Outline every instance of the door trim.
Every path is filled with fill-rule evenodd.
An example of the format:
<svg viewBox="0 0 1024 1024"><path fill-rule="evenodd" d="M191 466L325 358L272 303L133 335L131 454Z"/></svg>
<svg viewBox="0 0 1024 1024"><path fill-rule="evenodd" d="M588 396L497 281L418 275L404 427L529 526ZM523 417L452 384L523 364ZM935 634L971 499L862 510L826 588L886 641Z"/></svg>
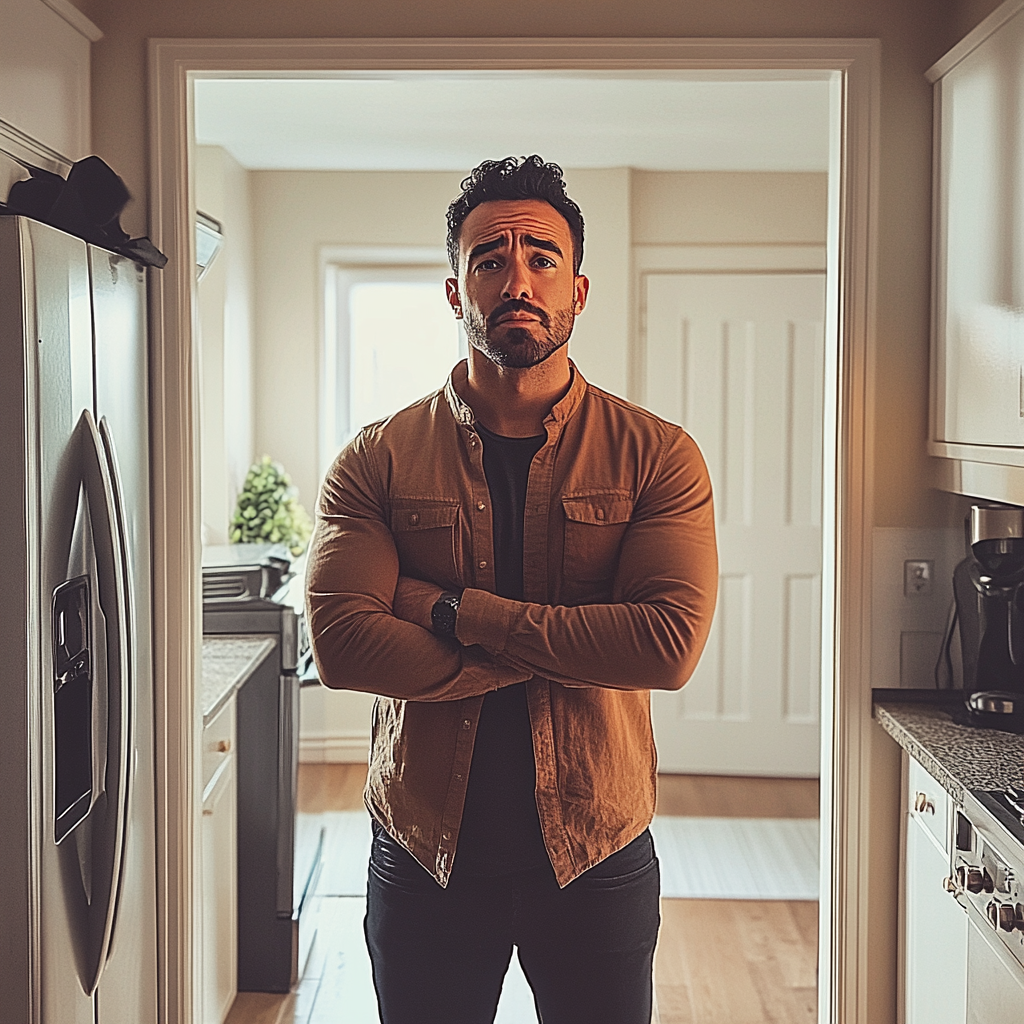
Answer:
<svg viewBox="0 0 1024 1024"><path fill-rule="evenodd" d="M895 913L869 906L870 640L870 531L873 494L873 358L878 200L880 44L876 39L461 39L211 40L154 39L149 42L150 230L154 243L170 257L165 271L151 275L154 596L161 1022L189 1024L200 1005L194 964L198 847L198 712L195 700L200 639L197 381L194 329L194 244L190 227L195 208L190 173L194 78L402 69L524 69L754 71L831 78L840 122L833 134L830 217L825 417L835 443L827 435L824 496L826 565L823 577L823 678L835 684L823 687L822 802L822 892L819 953L819 1020L825 1024L866 1024L870 948L879 929L895 928ZM895 977L881 981L875 964L872 980L895 987Z"/></svg>

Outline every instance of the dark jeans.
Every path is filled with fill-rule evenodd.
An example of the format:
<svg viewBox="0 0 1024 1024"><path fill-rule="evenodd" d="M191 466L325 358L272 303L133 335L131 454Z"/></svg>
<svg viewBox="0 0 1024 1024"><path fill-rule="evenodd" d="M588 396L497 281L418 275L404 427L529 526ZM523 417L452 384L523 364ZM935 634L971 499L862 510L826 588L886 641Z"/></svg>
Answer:
<svg viewBox="0 0 1024 1024"><path fill-rule="evenodd" d="M660 874L649 831L560 890L550 867L497 877L460 876L457 863L447 888L443 888L374 822L365 930L382 1024L490 1024L494 1018L502 984L515 945L543 1024L649 1024L652 1011L652 964L659 923Z"/></svg>

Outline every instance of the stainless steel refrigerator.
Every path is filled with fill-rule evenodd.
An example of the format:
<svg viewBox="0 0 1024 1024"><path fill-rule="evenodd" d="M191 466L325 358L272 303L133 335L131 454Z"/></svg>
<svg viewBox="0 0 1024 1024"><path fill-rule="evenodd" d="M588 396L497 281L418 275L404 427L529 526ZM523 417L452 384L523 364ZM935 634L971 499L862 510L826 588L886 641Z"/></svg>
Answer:
<svg viewBox="0 0 1024 1024"><path fill-rule="evenodd" d="M0 217L0 513L8 583L0 588L0 1021L23 1024L150 1024L157 1016L157 961L153 695L152 684L145 271L131 261L27 218Z"/></svg>

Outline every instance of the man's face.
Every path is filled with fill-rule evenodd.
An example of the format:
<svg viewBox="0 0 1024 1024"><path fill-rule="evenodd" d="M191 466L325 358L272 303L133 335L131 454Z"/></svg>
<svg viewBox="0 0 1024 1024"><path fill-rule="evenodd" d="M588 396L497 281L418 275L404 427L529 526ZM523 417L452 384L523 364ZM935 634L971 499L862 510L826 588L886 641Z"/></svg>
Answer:
<svg viewBox="0 0 1024 1024"><path fill-rule="evenodd" d="M574 273L572 239L567 222L552 206L541 200L483 202L469 213L460 230L459 277L447 281L448 299L457 315L465 319L469 342L498 366L524 368L539 364L568 342L576 316L585 307L588 279Z"/></svg>

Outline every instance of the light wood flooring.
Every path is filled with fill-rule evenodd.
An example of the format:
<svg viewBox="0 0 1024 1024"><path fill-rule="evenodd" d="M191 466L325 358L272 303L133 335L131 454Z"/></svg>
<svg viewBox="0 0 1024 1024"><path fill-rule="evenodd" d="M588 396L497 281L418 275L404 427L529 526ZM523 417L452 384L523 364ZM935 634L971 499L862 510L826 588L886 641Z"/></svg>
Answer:
<svg viewBox="0 0 1024 1024"><path fill-rule="evenodd" d="M662 900L662 923L655 965L657 1024L812 1024L816 1020L817 902L694 900ZM657 811L662 814L722 817L816 817L818 813L818 783L812 780L685 776L660 776ZM359 809L366 768L362 765L300 765L299 780L299 809L308 812ZM240 992L225 1024L308 1024L310 989L301 985L297 992L286 996ZM365 1024L350 1019L338 987L321 984L316 999L315 1022L330 1020L335 1024ZM335 1006L324 1005L334 997Z"/></svg>

